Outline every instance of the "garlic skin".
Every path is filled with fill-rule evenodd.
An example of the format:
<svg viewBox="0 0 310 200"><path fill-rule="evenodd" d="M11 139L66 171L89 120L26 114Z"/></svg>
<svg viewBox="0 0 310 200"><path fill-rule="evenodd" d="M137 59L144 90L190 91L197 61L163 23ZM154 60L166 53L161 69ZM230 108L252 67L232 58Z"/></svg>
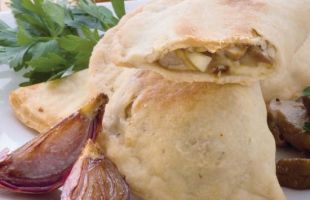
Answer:
<svg viewBox="0 0 310 200"><path fill-rule="evenodd" d="M78 160L75 164L69 176L66 181L64 186L62 195L60 200L130 200L130 195L129 188L125 180L116 167L112 162L103 155L97 145L92 142L92 140L89 140L82 154Z"/></svg>

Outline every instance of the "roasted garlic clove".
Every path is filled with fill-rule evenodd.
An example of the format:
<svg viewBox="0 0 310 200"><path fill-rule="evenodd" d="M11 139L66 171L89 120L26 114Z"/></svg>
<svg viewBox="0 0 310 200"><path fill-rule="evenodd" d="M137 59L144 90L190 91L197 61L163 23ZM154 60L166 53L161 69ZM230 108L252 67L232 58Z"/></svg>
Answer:
<svg viewBox="0 0 310 200"><path fill-rule="evenodd" d="M79 159L75 164L68 178L65 183L61 199L64 200L126 200L130 199L130 194L128 186L126 182L114 164L103 155L95 144L90 140L89 140L82 154Z"/></svg>
<svg viewBox="0 0 310 200"><path fill-rule="evenodd" d="M303 189L310 189L310 159L304 158L292 158L288 159L283 159L277 162L277 175L280 185L285 187L302 190Z"/></svg>
<svg viewBox="0 0 310 200"><path fill-rule="evenodd" d="M88 139L90 138L94 139L101 130L101 125L102 117L107 99L104 95L99 95L81 109L64 120L44 134L40 135L10 154L6 153L2 153L0 160L0 187L14 192L27 193L44 193L56 189L62 185L69 174L74 163L78 158Z"/></svg>

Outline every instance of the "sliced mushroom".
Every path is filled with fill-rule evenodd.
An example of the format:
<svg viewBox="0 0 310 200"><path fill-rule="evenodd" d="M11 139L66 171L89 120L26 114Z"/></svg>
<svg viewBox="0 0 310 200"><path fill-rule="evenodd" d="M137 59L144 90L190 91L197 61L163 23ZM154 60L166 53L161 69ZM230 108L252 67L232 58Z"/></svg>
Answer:
<svg viewBox="0 0 310 200"><path fill-rule="evenodd" d="M0 162L0 187L14 192L27 193L43 193L51 191L58 188L63 184L71 169L74 163L78 158L88 139L96 137L97 133L101 131L101 121L107 99L104 95L100 95L93 99L81 109L64 120L44 134L40 135L10 154L6 153L1 155Z"/></svg>
<svg viewBox="0 0 310 200"><path fill-rule="evenodd" d="M265 49L264 50L256 46L254 47L249 47L246 54L240 60L240 62L246 65L255 66L255 62L262 63L270 64L271 65L274 61L271 55L269 55L269 51Z"/></svg>
<svg viewBox="0 0 310 200"><path fill-rule="evenodd" d="M277 136L282 141L283 139L296 148L302 151L306 152L310 152L310 134L306 132L303 128L305 123L308 119L307 113L305 107L302 102L298 101L290 101L272 100L268 106L269 117L268 122L269 120L269 125L271 130L277 140Z"/></svg>
<svg viewBox="0 0 310 200"><path fill-rule="evenodd" d="M276 144L278 147L282 147L287 146L287 143L282 134L281 123L279 123L278 114L278 109L277 105L280 104L279 100L272 100L268 106L267 104L268 112L267 121L268 119L268 125L274 137Z"/></svg>
<svg viewBox="0 0 310 200"><path fill-rule="evenodd" d="M283 159L277 162L277 169L276 171L279 182L281 186L287 187L295 189L310 189L310 159L302 158L292 158L288 159Z"/></svg>
<svg viewBox="0 0 310 200"><path fill-rule="evenodd" d="M255 45L239 44L223 45L223 47L214 51L210 51L205 47L193 47L177 49L166 53L159 58L158 63L163 67L171 70L192 71L198 71L218 76L227 75L259 75L269 73L271 67L273 66L275 58L275 48L266 41Z"/></svg>
<svg viewBox="0 0 310 200"><path fill-rule="evenodd" d="M249 47L245 45L243 46L232 46L224 50L224 54L230 59L234 61L240 60L246 53Z"/></svg>
<svg viewBox="0 0 310 200"><path fill-rule="evenodd" d="M129 188L126 182L114 164L100 152L99 148L90 140L89 140L83 152L83 153L75 164L68 178L65 183L61 199L64 200L87 200L91 199L98 200L130 200L130 195Z"/></svg>
<svg viewBox="0 0 310 200"><path fill-rule="evenodd" d="M268 121L268 125L274 137L276 144L277 147L283 147L287 146L287 142L286 141L283 137L282 133L281 132L281 128L279 126L278 121L275 117L274 119L274 113L270 112L268 112L268 118L267 116Z"/></svg>

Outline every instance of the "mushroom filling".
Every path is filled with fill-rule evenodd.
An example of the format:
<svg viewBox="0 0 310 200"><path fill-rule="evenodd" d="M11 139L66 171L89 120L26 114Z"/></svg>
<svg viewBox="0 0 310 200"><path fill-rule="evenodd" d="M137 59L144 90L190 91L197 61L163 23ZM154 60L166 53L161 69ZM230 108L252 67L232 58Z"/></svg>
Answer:
<svg viewBox="0 0 310 200"><path fill-rule="evenodd" d="M257 46L241 44L237 45L231 45L212 53L206 50L206 48L198 48L178 49L174 51L168 53L159 59L159 64L162 66L171 70L198 71L220 76L221 75L258 75L268 73L273 64L274 64L275 50L267 41L264 45L257 45Z"/></svg>

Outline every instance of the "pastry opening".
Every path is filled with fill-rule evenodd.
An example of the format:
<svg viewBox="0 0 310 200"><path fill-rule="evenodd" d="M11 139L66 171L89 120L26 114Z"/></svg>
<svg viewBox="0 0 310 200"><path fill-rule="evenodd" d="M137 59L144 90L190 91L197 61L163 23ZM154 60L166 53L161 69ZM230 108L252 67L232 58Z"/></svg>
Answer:
<svg viewBox="0 0 310 200"><path fill-rule="evenodd" d="M217 76L234 75L246 75L255 76L269 73L275 62L276 49L266 40L255 45L247 44L230 44L214 52L210 52L204 47L194 47L183 49L179 49L169 52L160 58L158 62L161 66L170 70L183 71L194 71L206 73Z"/></svg>

